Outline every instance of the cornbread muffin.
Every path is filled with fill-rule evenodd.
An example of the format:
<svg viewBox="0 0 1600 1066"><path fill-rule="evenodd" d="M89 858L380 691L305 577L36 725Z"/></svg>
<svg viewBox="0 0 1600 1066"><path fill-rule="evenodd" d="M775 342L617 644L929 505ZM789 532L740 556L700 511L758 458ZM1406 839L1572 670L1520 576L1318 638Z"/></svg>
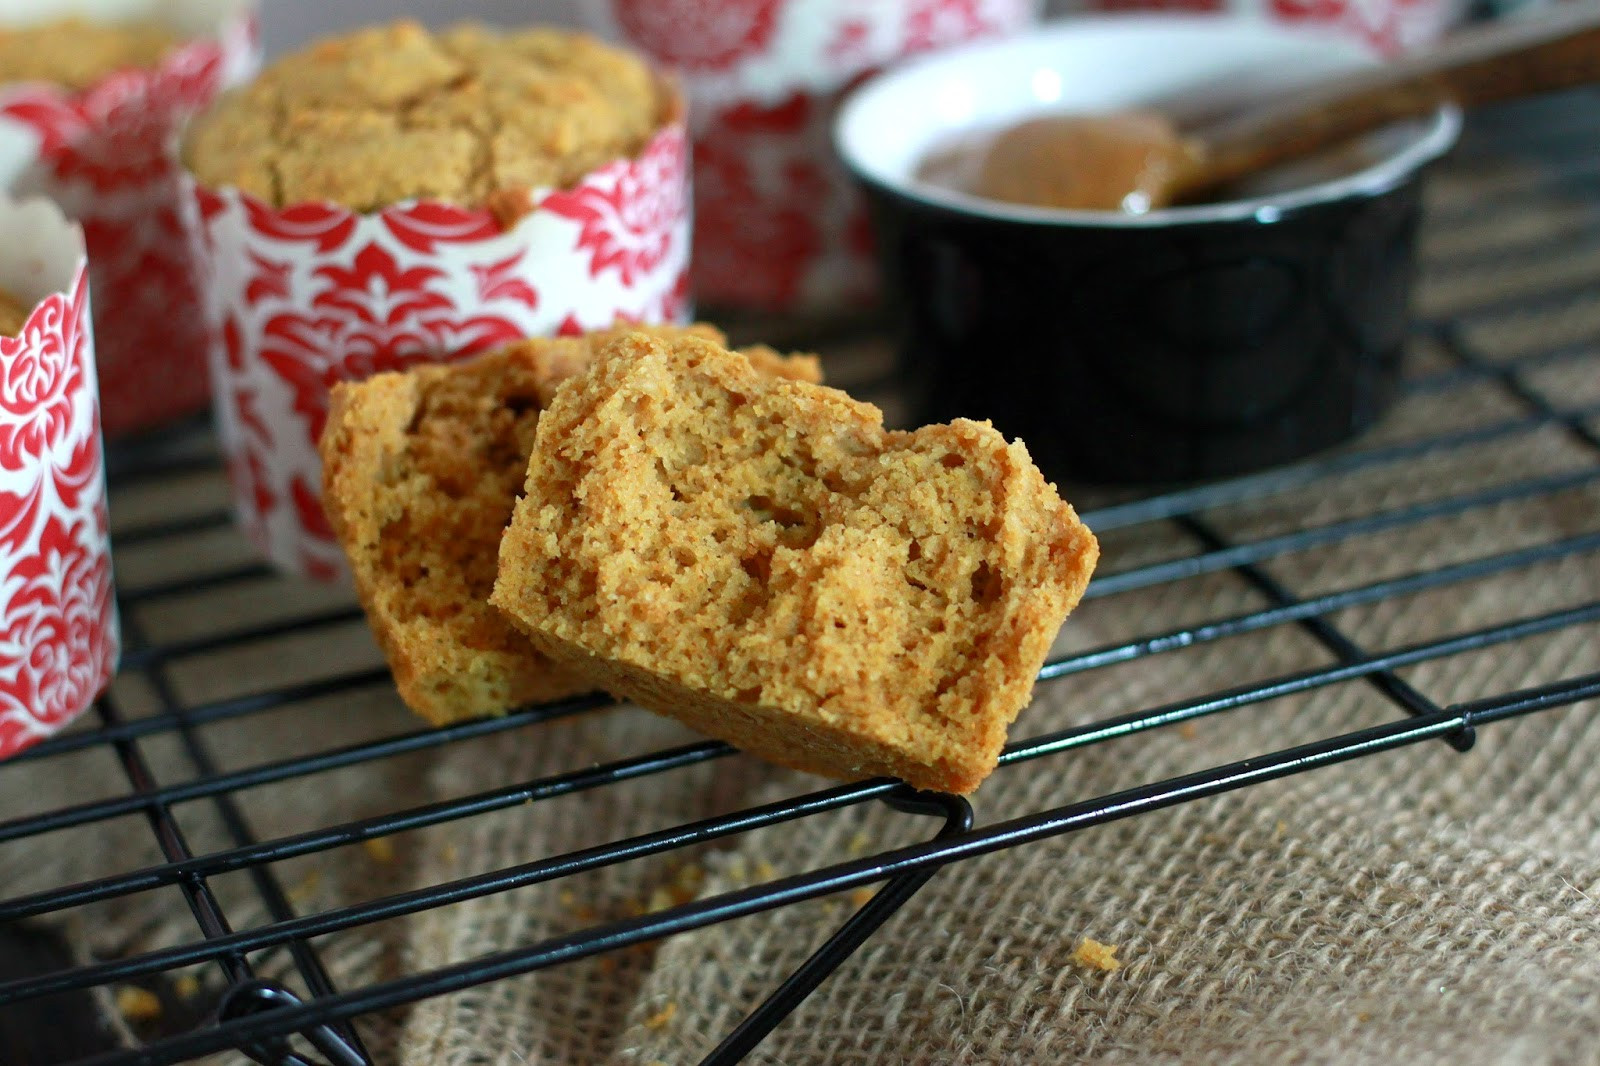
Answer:
<svg viewBox="0 0 1600 1066"><path fill-rule="evenodd" d="M25 324L30 310L19 301L4 290L0 290L0 336L15 337Z"/></svg>
<svg viewBox="0 0 1600 1066"><path fill-rule="evenodd" d="M172 50L185 40L171 28L151 21L101 22L78 18L66 18L19 25L0 25L0 82L46 82L81 92L120 70L154 67Z"/></svg>
<svg viewBox="0 0 1600 1066"><path fill-rule="evenodd" d="M225 96L210 113L196 121L184 149L185 162L201 183L214 188L232 186L279 207L310 201L330 201L364 213L420 197L493 210L507 218L526 213L531 189L568 186L599 166L639 153L654 132L676 114L677 99L641 60L581 34L543 29L503 33L468 24L435 36L413 21L402 21L320 41L271 65L255 83Z"/></svg>
<svg viewBox="0 0 1600 1066"><path fill-rule="evenodd" d="M459 364L425 366L334 388L330 418L320 446L324 465L324 508L350 561L361 600L407 705L437 725L591 690L595 685L555 668L487 602L495 580L498 546L523 480L539 414L562 381L587 367L597 346L617 337L612 333L570 339L525 341ZM820 373L814 357L783 358L759 348L748 353L766 372L816 381ZM688 332L720 343L723 337L707 326ZM662 327L658 335L675 338L681 331Z"/></svg>
<svg viewBox="0 0 1600 1066"><path fill-rule="evenodd" d="M498 578L491 601L524 628L539 649L602 687L782 765L851 780L893 774L920 788L969 794L990 773L1062 620L1079 600L1098 556L1097 541L1039 473L1021 443L1009 445L989 424L960 421L910 432L886 432L878 409L814 384L766 380L710 339L631 335L611 343L589 371L567 383L540 418L523 498L501 543Z"/></svg>

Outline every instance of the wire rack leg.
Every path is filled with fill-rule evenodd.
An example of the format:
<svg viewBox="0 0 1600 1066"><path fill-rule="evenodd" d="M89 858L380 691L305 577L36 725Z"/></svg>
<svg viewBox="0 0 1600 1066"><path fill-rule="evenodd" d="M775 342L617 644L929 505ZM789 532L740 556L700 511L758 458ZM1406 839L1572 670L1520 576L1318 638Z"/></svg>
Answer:
<svg viewBox="0 0 1600 1066"><path fill-rule="evenodd" d="M302 1006L302 1001L291 992L276 983L264 980L255 980L232 987L225 996L219 1009L218 1020L224 1022L287 1007ZM369 1066L363 1049L353 1045L330 1023L306 1029L300 1033L325 1059L329 1066ZM282 1066L321 1066L293 1052L286 1037L272 1037L247 1044L241 1049L256 1061Z"/></svg>
<svg viewBox="0 0 1600 1066"><path fill-rule="evenodd" d="M859 910L702 1061L702 1066L729 1066L742 1060L932 878L935 869L914 872L892 879ZM944 839L970 830L974 819L970 803L959 797L922 793L905 788L883 798L885 803L904 813L943 817L946 822L934 839Z"/></svg>
<svg viewBox="0 0 1600 1066"><path fill-rule="evenodd" d="M148 666L143 673L166 712L178 718L178 736L191 762L203 778L214 778L220 773L209 749L188 718L187 708L174 690L163 665ZM321 1050L324 1044L335 1049L331 1059L335 1066L370 1066L371 1059L352 1023L339 1022L337 1030L324 1026L303 1035ZM330 995L338 991L312 945L296 939L288 944L291 957L313 997ZM233 992L241 992L240 1004L254 999L267 1006L298 1005L298 999L281 987L255 979L241 958L242 972L234 972L228 1002L233 1000ZM248 875L269 915L278 922L291 920L295 914L277 877L264 867L252 866ZM230 793L220 793L212 797L213 804L236 847L247 847L257 843L256 835ZM135 646L149 646L149 640L132 612L124 610L122 627L126 639ZM250 1050L250 1056L270 1066L312 1066L285 1048L270 1058ZM219 934L206 926L206 937L213 938Z"/></svg>

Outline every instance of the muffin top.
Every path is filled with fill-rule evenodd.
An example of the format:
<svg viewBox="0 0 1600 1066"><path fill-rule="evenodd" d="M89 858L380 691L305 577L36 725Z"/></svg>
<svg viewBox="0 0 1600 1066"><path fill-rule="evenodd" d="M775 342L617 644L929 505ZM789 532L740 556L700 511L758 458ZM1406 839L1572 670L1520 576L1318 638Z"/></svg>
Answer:
<svg viewBox="0 0 1600 1066"><path fill-rule="evenodd" d="M256 83L227 95L193 126L184 147L185 162L201 183L214 188L234 186L277 207L327 200L365 213L417 198L491 208L504 217L525 213L531 189L568 186L608 161L637 154L665 120L673 101L644 62L585 35L549 29L501 32L469 23L435 35L413 21L401 21L319 41L272 64Z"/></svg>
<svg viewBox="0 0 1600 1066"><path fill-rule="evenodd" d="M20 301L4 290L0 288L0 336L13 337L19 333L26 322L28 311Z"/></svg>
<svg viewBox="0 0 1600 1066"><path fill-rule="evenodd" d="M77 91L86 89L119 70L155 67L167 53L185 40L171 28L155 22L96 22L78 18L67 18L20 25L0 25L0 83L33 81L56 84Z"/></svg>

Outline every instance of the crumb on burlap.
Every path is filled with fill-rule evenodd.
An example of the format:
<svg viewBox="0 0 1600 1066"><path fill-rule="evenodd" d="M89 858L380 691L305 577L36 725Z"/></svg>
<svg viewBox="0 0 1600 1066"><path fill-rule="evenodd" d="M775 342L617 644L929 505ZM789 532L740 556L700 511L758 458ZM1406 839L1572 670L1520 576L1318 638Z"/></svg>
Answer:
<svg viewBox="0 0 1600 1066"><path fill-rule="evenodd" d="M198 996L201 988L199 979L194 974L185 974L178 977L174 983L175 994L182 1000L192 1000Z"/></svg>
<svg viewBox="0 0 1600 1066"><path fill-rule="evenodd" d="M671 1023L677 1012L677 1003L669 1002L660 1010L644 1021L645 1027L654 1031L662 1030Z"/></svg>
<svg viewBox="0 0 1600 1066"><path fill-rule="evenodd" d="M389 837L377 837L363 841L362 846L372 861L381 865L391 865L395 860L396 856L394 844Z"/></svg>
<svg viewBox="0 0 1600 1066"><path fill-rule="evenodd" d="M289 901L297 906L305 904L315 898L321 886L321 874L318 869L313 868L308 870L303 878L288 890Z"/></svg>
<svg viewBox="0 0 1600 1066"><path fill-rule="evenodd" d="M857 910L863 907L872 900L879 890L878 886L861 886L852 891L850 895L850 901Z"/></svg>
<svg viewBox="0 0 1600 1066"><path fill-rule="evenodd" d="M1086 936L1080 942L1073 956L1075 962L1083 966L1106 972L1113 972L1120 968L1122 964L1116 957L1118 946L1104 944Z"/></svg>
<svg viewBox="0 0 1600 1066"><path fill-rule="evenodd" d="M118 988L115 997L115 1004L118 1012L127 1022L134 1023L154 1021L162 1017L163 1009L159 998L153 993L145 989L130 985L125 985Z"/></svg>

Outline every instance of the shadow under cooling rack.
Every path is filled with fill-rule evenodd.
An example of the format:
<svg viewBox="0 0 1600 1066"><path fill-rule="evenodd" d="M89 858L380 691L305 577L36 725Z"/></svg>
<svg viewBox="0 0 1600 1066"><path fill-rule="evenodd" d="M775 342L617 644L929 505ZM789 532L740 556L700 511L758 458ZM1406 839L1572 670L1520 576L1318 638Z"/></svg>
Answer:
<svg viewBox="0 0 1600 1066"><path fill-rule="evenodd" d="M1478 626L1387 641L1373 613L1416 597L1460 595L1487 582L1571 563L1600 567L1600 506L1577 525L1539 526L1486 550L1426 555L1382 573L1339 565L1352 546L1534 513L1550 502L1600 490L1600 313L1590 327L1575 310L1600 300L1600 173L1590 150L1600 126L1594 95L1503 111L1478 124L1432 198L1413 371L1402 412L1374 437L1326 458L1257 476L1083 508L1085 520L1112 545L1083 611L1211 578L1234 582L1231 606L1059 652L1041 672L1041 694L1095 672L1185 659L1207 645L1290 631L1302 643L1294 668L1257 676L1242 660L1237 682L1016 740L1005 753L999 775L1033 775L1067 753L1343 686L1362 689L1372 722L1327 736L1286 730L1282 746L1049 809L991 810L882 781L828 787L421 887L396 885L360 902L304 908L280 870L356 845L382 850L389 837L635 783L738 755L718 742L685 742L410 806L397 791L390 808L347 821L331 802L322 824L265 837L257 831L264 788L315 787L336 771L383 770L498 734L535 733L610 705L596 696L431 730L395 712L386 731L260 762L226 750L227 729L286 712L386 697L388 680L350 603L276 578L241 546L222 504L216 458L200 428L118 455L111 474L126 645L123 678L83 725L0 766L0 789L68 772L96 785L73 802L3 813L0 849L106 826L141 838L142 858L72 883L38 885L0 899L0 1034L85 1018L97 990L140 989L157 1007L136 1051L86 1021L56 1055L105 1066L172 1064L235 1048L266 1064L371 1062L360 1031L391 1011L430 998L829 895L882 886L706 1056L709 1062L737 1062L929 880L968 859L1433 739L1466 753L1486 726L1600 697L1600 673L1579 671L1440 705L1416 668L1582 630L1600 637L1600 599L1525 599ZM667 853L690 853L752 832L870 805L894 811L904 839L857 854L817 854L805 871L695 896L463 962L337 988L320 951L323 938ZM188 932L123 953L69 956L43 938L55 921L135 898L159 901L164 919ZM882 352L875 336L812 337L845 379L850 351ZM1476 480L1431 483L1440 464L1482 471ZM1514 462L1534 441L1550 461Z"/></svg>

